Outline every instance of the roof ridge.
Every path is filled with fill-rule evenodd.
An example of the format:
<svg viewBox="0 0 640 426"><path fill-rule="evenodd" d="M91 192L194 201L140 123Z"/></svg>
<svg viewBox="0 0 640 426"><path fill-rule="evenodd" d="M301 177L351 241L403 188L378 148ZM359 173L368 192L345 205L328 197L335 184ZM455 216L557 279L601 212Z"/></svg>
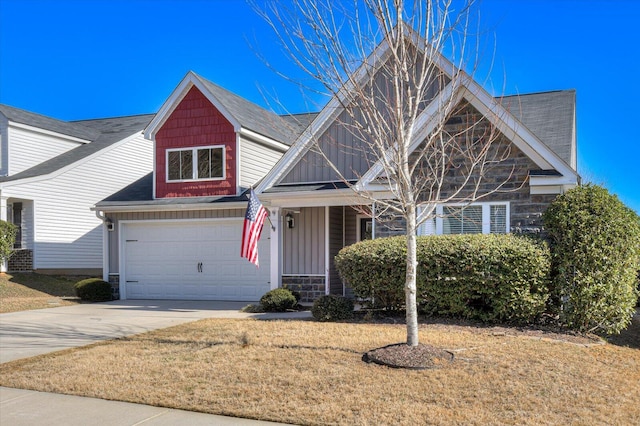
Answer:
<svg viewBox="0 0 640 426"><path fill-rule="evenodd" d="M98 118L83 119L73 120L67 121L70 123L79 123L91 121L107 120L112 119L119 119L148 116L157 114L155 113L138 113L140 114L121 115L117 116L113 116Z"/></svg>
<svg viewBox="0 0 640 426"><path fill-rule="evenodd" d="M519 96L540 95L549 94L553 93L572 92L576 92L576 89L571 88L573 89L560 89L554 90L540 91L524 93L518 93L506 95L498 96L493 96L496 98L500 98L515 97Z"/></svg>

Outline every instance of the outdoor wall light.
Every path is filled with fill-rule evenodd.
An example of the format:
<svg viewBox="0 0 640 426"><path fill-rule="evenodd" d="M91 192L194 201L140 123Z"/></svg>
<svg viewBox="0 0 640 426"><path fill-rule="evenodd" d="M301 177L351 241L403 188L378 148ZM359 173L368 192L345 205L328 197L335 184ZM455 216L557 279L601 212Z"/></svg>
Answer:
<svg viewBox="0 0 640 426"><path fill-rule="evenodd" d="M295 220L292 214L291 213L287 213L285 217L286 222L289 229L293 229L295 226Z"/></svg>
<svg viewBox="0 0 640 426"><path fill-rule="evenodd" d="M105 224L108 231L113 231L114 229L114 223L111 221L112 220L107 218L105 221Z"/></svg>

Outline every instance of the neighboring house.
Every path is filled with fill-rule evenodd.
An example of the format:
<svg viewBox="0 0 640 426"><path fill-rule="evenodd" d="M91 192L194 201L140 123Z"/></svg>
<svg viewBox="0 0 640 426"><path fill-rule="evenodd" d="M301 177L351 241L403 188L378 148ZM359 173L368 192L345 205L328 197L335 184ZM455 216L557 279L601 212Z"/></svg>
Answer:
<svg viewBox="0 0 640 426"><path fill-rule="evenodd" d="M103 263L103 221L90 209L94 204L149 172L153 161L153 145L142 136L142 131L154 116L149 115L65 122L5 105L0 105L0 218L13 223L18 227L15 250L8 263L8 270L83 275L101 275Z"/></svg>
<svg viewBox="0 0 640 426"><path fill-rule="evenodd" d="M311 147L311 140L318 139L349 181L374 190L381 169L366 162L343 127L339 102L333 98L319 114L277 116L190 72L173 92L144 133L155 144L154 172L98 203L94 209L105 215L113 230L109 232L104 261L104 276L120 290L121 299L193 299L254 301L270 289L285 286L299 290L307 302L323 294L343 294L347 292L334 267L333 258L341 248L358 240L400 233L366 212L377 211L373 204L357 196L325 163ZM464 209L476 219L471 225L449 219L446 214L462 208L457 205L438 206L439 218L421 228L421 233L510 232L530 232L540 228L540 216L554 197L580 182L576 169L575 91L563 91L514 96L496 100L471 80L460 94L469 107L491 119L501 130L501 141L512 148L503 170L497 169L497 180L509 177L513 167L509 192L498 193ZM246 190L252 185L270 214L259 243L260 269L239 256L243 219L247 205Z"/></svg>

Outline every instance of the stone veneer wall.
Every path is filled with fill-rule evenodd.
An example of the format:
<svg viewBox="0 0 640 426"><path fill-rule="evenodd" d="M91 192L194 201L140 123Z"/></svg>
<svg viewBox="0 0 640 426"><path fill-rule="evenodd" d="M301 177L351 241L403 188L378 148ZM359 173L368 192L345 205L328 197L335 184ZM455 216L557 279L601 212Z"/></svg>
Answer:
<svg viewBox="0 0 640 426"><path fill-rule="evenodd" d="M300 302L310 303L322 296L325 295L325 291L326 285L324 276L295 275L297 276L282 276L282 287L299 292L301 296Z"/></svg>
<svg viewBox="0 0 640 426"><path fill-rule="evenodd" d="M13 252L8 261L8 271L13 272L29 272L33 271L33 254L32 250L28 249L18 249Z"/></svg>
<svg viewBox="0 0 640 426"><path fill-rule="evenodd" d="M491 152L488 157L501 160L486 165L483 176L477 191L477 195L491 194L477 201L482 202L509 202L510 208L510 229L511 233L530 234L540 234L542 230L542 214L557 195L553 194L532 195L529 183L529 171L540 169L534 162L504 136L500 134L492 144ZM449 170L441 189L441 199L445 199L463 185L466 177L463 157L451 160L456 166ZM381 220L377 218L375 234L377 238L398 235L404 235L405 225L403 218L396 218L389 220ZM447 131L451 134L462 134L468 120L461 113L461 117L453 117L447 125ZM463 189L451 203L460 202L468 202L473 186L469 185ZM480 135L489 133L488 124L484 124L485 129L481 125L474 131ZM476 116L480 113L471 107L467 107L464 112Z"/></svg>
<svg viewBox="0 0 640 426"><path fill-rule="evenodd" d="M118 300L120 299L119 278L119 274L109 274L108 282L111 284L111 288L112 296L113 300Z"/></svg>

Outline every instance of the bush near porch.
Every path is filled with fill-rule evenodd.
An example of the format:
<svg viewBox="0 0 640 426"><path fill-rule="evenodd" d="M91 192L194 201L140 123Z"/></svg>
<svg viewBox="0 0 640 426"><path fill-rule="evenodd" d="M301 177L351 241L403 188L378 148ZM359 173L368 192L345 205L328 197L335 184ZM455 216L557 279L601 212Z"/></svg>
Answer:
<svg viewBox="0 0 640 426"><path fill-rule="evenodd" d="M417 281L419 306L426 313L496 322L531 323L544 313L549 295L550 252L546 244L527 238L511 235L448 235L440 236L418 237L417 244L418 274ZM336 256L336 265L342 278L352 287L357 297L370 301L373 307L394 310L404 307L404 293L406 250L404 237L392 237L361 242L345 248Z"/></svg>
<svg viewBox="0 0 640 426"><path fill-rule="evenodd" d="M637 288L640 268L640 217L603 187L589 184L574 188L557 198L542 216L550 243L552 256L551 283L551 307L563 324L578 331L617 334L629 325L635 312L639 293Z"/></svg>

